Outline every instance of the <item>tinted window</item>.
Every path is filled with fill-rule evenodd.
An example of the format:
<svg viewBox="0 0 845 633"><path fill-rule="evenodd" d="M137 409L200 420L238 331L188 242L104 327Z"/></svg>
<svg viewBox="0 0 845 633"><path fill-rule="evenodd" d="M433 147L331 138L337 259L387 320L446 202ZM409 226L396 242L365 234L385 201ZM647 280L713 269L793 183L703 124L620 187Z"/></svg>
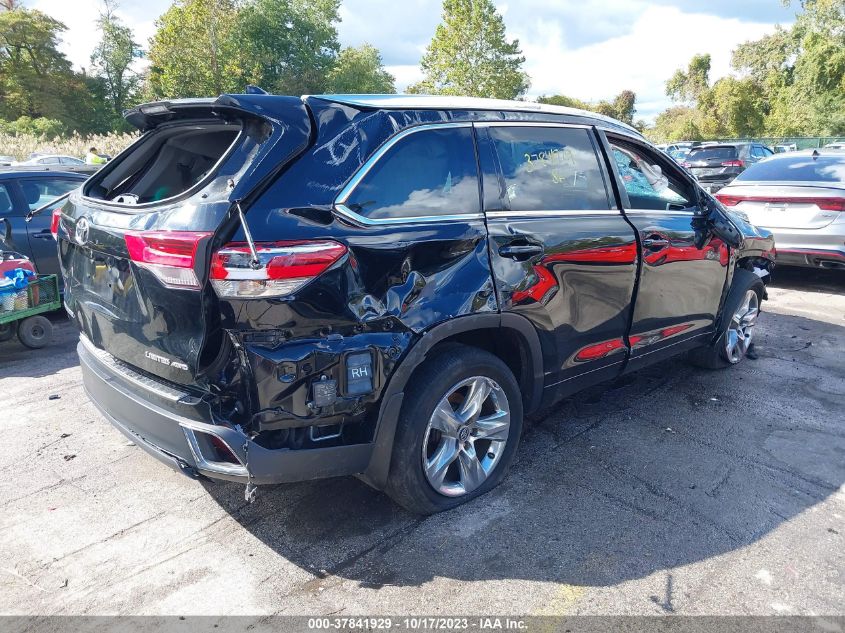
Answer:
<svg viewBox="0 0 845 633"><path fill-rule="evenodd" d="M672 207L680 209L691 206L693 197L687 184L664 163L659 163L646 153L632 146L612 144L612 153L630 202L630 209L655 209L664 210Z"/></svg>
<svg viewBox="0 0 845 633"><path fill-rule="evenodd" d="M505 201L511 211L549 210L605 210L610 208L606 187L594 148L587 130L575 128L535 127L489 127L490 135L503 172L505 188Z"/></svg>
<svg viewBox="0 0 845 633"><path fill-rule="evenodd" d="M59 164L60 162L59 158L57 157L46 157L48 158L43 158L38 160L38 164Z"/></svg>
<svg viewBox="0 0 845 633"><path fill-rule="evenodd" d="M86 164L82 160L71 157L61 157L61 163L67 165L81 165Z"/></svg>
<svg viewBox="0 0 845 633"><path fill-rule="evenodd" d="M397 142L381 157L353 191L346 201L346 205L359 214L375 219L404 217L476 213L480 211L476 161L471 128L450 128L415 132Z"/></svg>
<svg viewBox="0 0 845 633"><path fill-rule="evenodd" d="M21 190L28 205L31 211L70 191L80 186L82 181L57 178L31 178L20 181Z"/></svg>
<svg viewBox="0 0 845 633"><path fill-rule="evenodd" d="M738 155L737 147L719 147L697 148L692 150L686 159L691 162L718 159L735 159Z"/></svg>
<svg viewBox="0 0 845 633"><path fill-rule="evenodd" d="M0 218L10 216L13 206L11 200L11 194L6 185L0 184ZM4 231L4 227L0 225L0 232Z"/></svg>
<svg viewBox="0 0 845 633"><path fill-rule="evenodd" d="M764 161L757 163L738 176L736 180L755 181L812 181L833 183L845 181L845 155L838 156L824 155L813 159L812 155L792 156L787 156L780 158Z"/></svg>

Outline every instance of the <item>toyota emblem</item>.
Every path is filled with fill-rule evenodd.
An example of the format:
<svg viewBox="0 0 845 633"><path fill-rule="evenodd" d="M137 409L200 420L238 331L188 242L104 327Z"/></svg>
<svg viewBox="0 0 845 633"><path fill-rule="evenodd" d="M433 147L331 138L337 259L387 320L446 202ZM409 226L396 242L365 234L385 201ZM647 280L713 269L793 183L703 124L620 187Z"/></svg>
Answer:
<svg viewBox="0 0 845 633"><path fill-rule="evenodd" d="M83 217L84 218L80 218L76 224L75 233L75 241L80 245L84 245L88 241L90 229L90 225L87 219Z"/></svg>

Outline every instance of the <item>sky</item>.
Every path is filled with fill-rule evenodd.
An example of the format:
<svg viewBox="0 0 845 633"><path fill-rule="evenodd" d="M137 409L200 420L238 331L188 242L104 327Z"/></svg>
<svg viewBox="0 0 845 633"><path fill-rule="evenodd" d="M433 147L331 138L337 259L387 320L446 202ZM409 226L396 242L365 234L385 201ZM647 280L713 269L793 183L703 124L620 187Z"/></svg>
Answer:
<svg viewBox="0 0 845 633"><path fill-rule="evenodd" d="M627 88L637 93L637 117L650 121L671 103L665 95L664 82L696 53L712 54L711 82L730 73L730 52L739 44L772 32L776 24L789 25L794 19L794 8L782 6L781 0L543 0L493 0L506 23L508 38L518 38L527 61L523 67L532 79L528 98L559 93L587 101L607 100ZM343 0L340 10L339 38L343 46L355 46L367 42L379 48L388 71L394 74L399 92L421 77L418 63L441 18L441 0ZM97 38L95 27L100 0L25 0L24 5L44 11L67 24L61 48L77 68L86 67ZM169 7L171 0L120 0L119 16L133 28L143 47L155 31L155 19Z"/></svg>

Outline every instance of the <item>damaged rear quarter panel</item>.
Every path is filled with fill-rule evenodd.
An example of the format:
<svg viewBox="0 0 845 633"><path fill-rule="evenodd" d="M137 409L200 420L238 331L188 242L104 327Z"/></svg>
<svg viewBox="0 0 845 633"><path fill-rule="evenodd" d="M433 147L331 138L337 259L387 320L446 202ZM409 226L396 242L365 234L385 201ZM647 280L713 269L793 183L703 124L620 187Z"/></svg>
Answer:
<svg viewBox="0 0 845 633"><path fill-rule="evenodd" d="M333 200L347 180L382 142L406 124L439 120L437 113L423 112L418 122L411 113L402 113L403 121L394 121L388 113L359 113L332 108L330 120L322 122L316 111L320 139L246 212L251 232L258 241L332 239L347 245L348 252L334 267L291 296L278 299L221 300L221 326L241 343L254 380L253 430L332 424L374 417L383 387L410 347L431 327L457 316L498 311L488 258L486 229L483 219L360 228L344 222L331 214ZM371 351L374 375L372 393L354 395L345 393L344 359L352 352ZM330 407L316 407L313 401L313 383L324 379L337 381L338 400ZM350 125L348 116L362 119Z"/></svg>

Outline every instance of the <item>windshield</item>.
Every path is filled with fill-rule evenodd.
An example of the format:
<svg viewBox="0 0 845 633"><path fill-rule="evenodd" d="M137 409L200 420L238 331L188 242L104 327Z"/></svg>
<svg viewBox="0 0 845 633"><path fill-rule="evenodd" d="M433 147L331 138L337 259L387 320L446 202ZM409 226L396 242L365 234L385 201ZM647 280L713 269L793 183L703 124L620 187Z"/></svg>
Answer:
<svg viewBox="0 0 845 633"><path fill-rule="evenodd" d="M791 157L785 157L773 160L762 161L753 165L737 177L737 181L813 181L831 183L837 182L841 183L845 182L845 154L838 156L819 156L815 158L810 155Z"/></svg>

